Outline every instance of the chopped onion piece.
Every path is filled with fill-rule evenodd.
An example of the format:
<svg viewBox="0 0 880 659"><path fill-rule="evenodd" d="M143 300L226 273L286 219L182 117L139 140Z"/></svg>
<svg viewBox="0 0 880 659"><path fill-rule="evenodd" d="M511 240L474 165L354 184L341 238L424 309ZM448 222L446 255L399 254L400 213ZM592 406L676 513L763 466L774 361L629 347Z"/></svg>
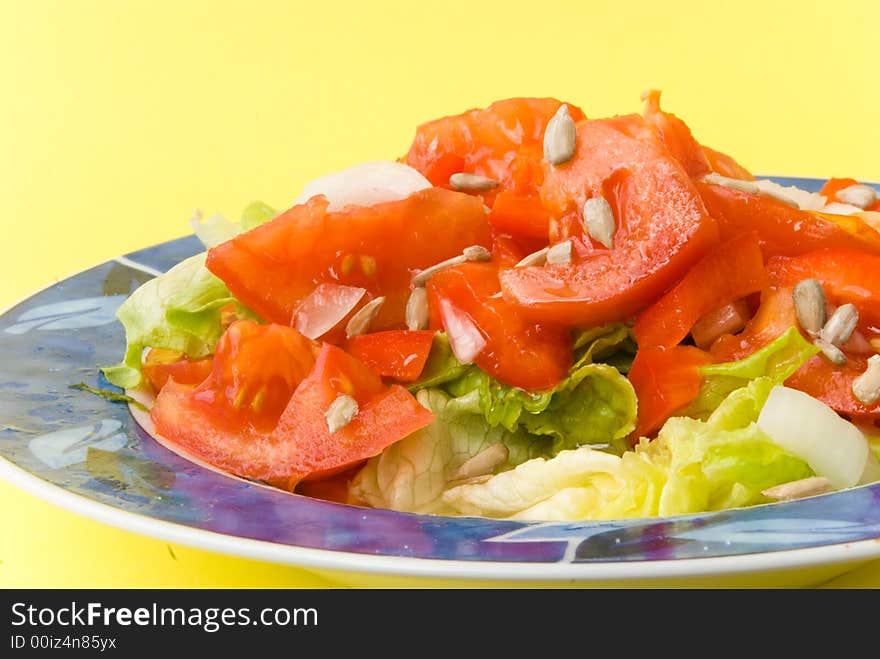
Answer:
<svg viewBox="0 0 880 659"><path fill-rule="evenodd" d="M294 204L304 203L313 196L324 195L329 201L328 211L338 211L348 205L371 206L380 203L404 199L417 191L432 187L430 182L418 171L402 163L387 161L375 161L357 165L316 179L306 185L301 195L295 200Z"/></svg>
<svg viewBox="0 0 880 659"><path fill-rule="evenodd" d="M861 213L863 209L849 204L837 202L831 202L819 210L824 213L843 215L853 215L857 213Z"/></svg>
<svg viewBox="0 0 880 659"><path fill-rule="evenodd" d="M864 435L856 426L842 418L827 405L803 392L782 386L776 386L772 390L757 420L757 425L775 442L785 450L807 462L817 475L826 477L835 489L847 488L859 483L865 470L869 454L869 445Z"/></svg>
<svg viewBox="0 0 880 659"><path fill-rule="evenodd" d="M294 326L300 333L310 339L317 339L327 333L343 320L356 306L366 293L364 288L325 283L317 286L314 291L301 302L296 311Z"/></svg>
<svg viewBox="0 0 880 659"><path fill-rule="evenodd" d="M486 347L487 343L479 330L473 322L468 314L456 307L446 299L441 299L439 304L442 323L447 333L451 348L457 360L463 364L471 364L477 356Z"/></svg>

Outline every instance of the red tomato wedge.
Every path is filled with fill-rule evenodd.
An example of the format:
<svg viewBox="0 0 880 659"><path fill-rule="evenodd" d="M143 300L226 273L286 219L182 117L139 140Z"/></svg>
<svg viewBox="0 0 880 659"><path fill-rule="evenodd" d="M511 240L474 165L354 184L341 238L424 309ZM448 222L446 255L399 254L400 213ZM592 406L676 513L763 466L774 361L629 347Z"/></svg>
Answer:
<svg viewBox="0 0 880 659"><path fill-rule="evenodd" d="M504 296L535 319L544 322L591 326L626 318L650 305L717 244L717 227L707 213L687 174L668 153L641 117L631 116L609 120L587 120L577 124L577 152L573 160L561 166L549 168L541 194L544 203L556 218L578 218L587 199L602 194L612 206L616 223L613 249L595 249L584 256L577 255L572 265L515 268L500 273Z"/></svg>
<svg viewBox="0 0 880 659"><path fill-rule="evenodd" d="M853 380L865 372L867 365L867 356L847 354L847 363L837 367L821 355L814 356L786 381L786 385L800 390L822 401L839 413L849 416L853 419L871 422L880 419L880 402L867 406L860 402L853 393L852 388Z"/></svg>
<svg viewBox="0 0 880 659"><path fill-rule="evenodd" d="M551 98L512 98L495 102L487 108L471 110L459 115L444 117L419 126L413 143L404 159L405 163L421 172L435 186L448 187L451 173L465 172L487 177L499 182L499 187L481 194L491 206L496 193L507 190L520 195L536 194L543 180L543 137L547 124L563 103ZM585 118L583 111L569 104L569 113L575 121Z"/></svg>
<svg viewBox="0 0 880 659"><path fill-rule="evenodd" d="M208 252L207 267L225 282L235 296L267 321L290 325L300 303L322 282L365 288L372 298L381 295L387 298L371 326L376 330L395 329L403 326L412 273L459 254L467 246L478 244L489 247L492 232L479 198L438 188L429 188L415 193L406 199L363 207L350 206L340 212L327 212L327 202L322 196L291 208L269 222L213 248Z"/></svg>
<svg viewBox="0 0 880 659"><path fill-rule="evenodd" d="M160 391L170 377L180 384L199 384L209 376L212 370L212 357L195 360L189 360L182 352L153 348L148 351L142 366L143 373L155 393Z"/></svg>
<svg viewBox="0 0 880 659"><path fill-rule="evenodd" d="M664 111L660 107L660 100L661 92L657 90L651 90L642 95L646 103L644 113L645 119L655 127L663 143L672 155L682 166L691 177L696 178L710 172L710 166L703 149L695 139L686 123L675 115Z"/></svg>
<svg viewBox="0 0 880 659"><path fill-rule="evenodd" d="M827 297L837 305L851 303L857 307L863 319L880 324L880 255L866 253L862 251L849 249L822 249L794 258L775 258L768 261L767 267L771 282L777 286L793 287L804 278L816 278L822 283Z"/></svg>
<svg viewBox="0 0 880 659"><path fill-rule="evenodd" d="M170 381L159 394L151 414L158 433L190 454L216 467L243 477L263 481L292 491L302 479L330 476L379 453L388 446L430 423L434 417L398 384L387 388L375 373L339 348L324 344L309 375L300 383L273 429L263 433L249 425L234 431L217 423L218 412L196 402L191 387ZM359 409L355 417L335 433L330 433L325 415L329 406L342 393L357 399Z"/></svg>
<svg viewBox="0 0 880 659"><path fill-rule="evenodd" d="M352 337L346 344L346 350L381 376L391 378L403 382L411 382L417 380L423 370L432 346L435 332L429 331L391 330Z"/></svg>
<svg viewBox="0 0 880 659"><path fill-rule="evenodd" d="M569 329L552 324L536 323L523 317L518 310L501 297L497 266L490 263L472 263L445 270L433 276L426 285L433 326L442 327L440 306L442 299L468 316L486 341L486 347L475 357L475 363L494 377L507 384L528 389L543 389L552 387L567 375L572 359L572 339Z"/></svg>
<svg viewBox="0 0 880 659"><path fill-rule="evenodd" d="M830 178L823 186L819 194L826 196L828 202L845 202L837 197L837 193L844 189L854 185L860 184L860 182L851 178ZM871 205L864 210L873 211L880 211L880 197Z"/></svg>
<svg viewBox="0 0 880 659"><path fill-rule="evenodd" d="M488 218L489 222L499 231L517 236L542 239L546 242L549 236L550 224L550 215L537 194L529 195L522 195L502 190L497 196Z"/></svg>
<svg viewBox="0 0 880 659"><path fill-rule="evenodd" d="M211 373L193 392L193 401L215 414L217 422L233 429L250 425L262 430L273 428L296 388L312 369L318 349L316 344L303 336L295 329L278 324L261 325L249 320L241 320L233 323L224 333L217 344Z"/></svg>
<svg viewBox="0 0 880 659"><path fill-rule="evenodd" d="M717 220L722 240L728 240L744 232L757 232L765 256L787 255L792 256L823 248L852 248L880 252L880 234L861 219L854 216L839 216L802 211L765 196L747 193L714 184L697 183L697 187L710 214Z"/></svg>
<svg viewBox="0 0 880 659"><path fill-rule="evenodd" d="M669 348L659 347L639 348L627 377L633 386L638 397L638 423L631 437L650 436L660 428L666 420L695 400L702 384L702 377L698 369L712 361L708 353L692 346L674 346Z"/></svg>
<svg viewBox="0 0 880 659"><path fill-rule="evenodd" d="M678 344L686 337L695 323L705 314L724 305L761 290L767 285L767 278L756 234L748 233L739 236L719 246L695 265L676 286L638 316L633 330L639 348L654 346L670 347Z"/></svg>

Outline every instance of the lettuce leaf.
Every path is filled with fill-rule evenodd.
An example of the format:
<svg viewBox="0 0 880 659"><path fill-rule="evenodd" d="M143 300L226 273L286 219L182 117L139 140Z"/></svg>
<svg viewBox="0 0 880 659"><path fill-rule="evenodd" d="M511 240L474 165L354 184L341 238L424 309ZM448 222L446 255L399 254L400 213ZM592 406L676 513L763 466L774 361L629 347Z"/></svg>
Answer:
<svg viewBox="0 0 880 659"><path fill-rule="evenodd" d="M219 214L215 214L203 219L196 217L191 222L196 235L207 250L211 248L272 219L277 215L277 211L261 201L254 201L244 208L241 215L241 219L236 223Z"/></svg>
<svg viewBox="0 0 880 659"><path fill-rule="evenodd" d="M168 349L181 352L192 358L199 358L211 354L222 332L221 309L227 305L235 303L239 317L257 319L253 312L242 306L231 294L225 284L205 267L206 254L202 253L186 259L164 274L143 284L118 308L116 315L125 327L127 347L122 363L101 369L109 382L119 387L128 388L137 386L141 380L141 362L143 350L147 347Z"/></svg>
<svg viewBox="0 0 880 659"><path fill-rule="evenodd" d="M771 343L742 360L705 366L700 369L704 379L698 396L692 404L683 411L682 415L704 419L713 412L731 392L744 386L757 378L767 377L775 384L781 384L821 349L804 339L796 327L791 327Z"/></svg>
<svg viewBox="0 0 880 659"><path fill-rule="evenodd" d="M785 452L759 429L755 421L774 384L773 378L765 375L733 391L705 421L687 417L673 417L666 422L655 440L642 439L635 449L617 457L585 447L563 452L550 459L535 458L511 471L496 475L484 483L465 484L451 488L443 494L443 502L458 513L488 516L551 520L606 519L683 514L745 506L768 501L760 492L772 486L814 475L805 462ZM569 453L583 453L576 459Z"/></svg>
<svg viewBox="0 0 880 659"><path fill-rule="evenodd" d="M441 500L442 493L456 477L456 472L465 461L494 443L503 443L509 450L508 462L499 469L506 469L549 451L549 440L531 437L523 432L512 433L501 427L490 428L480 411L477 391L455 399L438 388L421 390L417 395L419 401L436 416L432 424L393 444L377 456L370 459L352 481L349 491L354 499L376 507L401 511L443 514L451 511Z"/></svg>

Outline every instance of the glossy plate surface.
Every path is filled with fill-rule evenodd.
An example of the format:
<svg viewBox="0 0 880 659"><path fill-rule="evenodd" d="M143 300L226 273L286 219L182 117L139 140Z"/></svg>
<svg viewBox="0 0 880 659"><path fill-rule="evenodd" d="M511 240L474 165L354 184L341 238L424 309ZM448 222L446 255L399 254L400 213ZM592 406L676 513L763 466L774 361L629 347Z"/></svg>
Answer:
<svg viewBox="0 0 880 659"><path fill-rule="evenodd" d="M606 522L536 523L415 515L345 506L288 494L220 474L193 464L157 443L135 423L126 406L69 387L77 383L108 388L96 367L117 362L124 348L124 332L113 313L135 287L201 249L193 236L139 251L103 264L51 286L3 313L0 325L0 475L42 497L80 513L129 530L230 554L313 568L367 574L493 580L620 583L631 580L671 579L848 564L880 557L880 483L794 502L671 518ZM779 182L816 190L820 181L777 178Z"/></svg>

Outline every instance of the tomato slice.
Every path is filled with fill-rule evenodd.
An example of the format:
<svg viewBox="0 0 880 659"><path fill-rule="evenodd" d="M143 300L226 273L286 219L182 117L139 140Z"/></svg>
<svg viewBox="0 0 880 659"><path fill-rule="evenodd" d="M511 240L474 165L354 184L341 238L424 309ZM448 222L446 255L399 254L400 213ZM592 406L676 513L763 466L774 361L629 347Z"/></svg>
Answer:
<svg viewBox="0 0 880 659"><path fill-rule="evenodd" d="M267 321L289 325L300 303L322 282L365 288L372 298L381 295L387 297L372 325L374 330L393 329L404 326L405 305L413 272L459 254L467 246L478 244L489 247L492 231L479 199L468 195L431 187L415 193L406 199L363 207L350 206L340 212L327 212L327 202L322 196L293 207L271 221L211 249L207 259L207 267L225 282L235 296Z"/></svg>
<svg viewBox="0 0 880 659"><path fill-rule="evenodd" d="M744 232L757 231L765 256L785 255L792 256L823 248L852 248L880 252L880 234L857 216L839 216L802 211L765 196L747 193L714 184L697 183L697 187L710 214L717 220L722 240L728 240Z"/></svg>
<svg viewBox="0 0 880 659"><path fill-rule="evenodd" d="M838 304L852 303L857 307L863 319L880 324L880 255L866 253L860 250L846 249L823 249L792 258L777 257L769 260L767 265L768 273L772 283L778 286L792 287L804 278L816 278L822 283L828 298Z"/></svg>
<svg viewBox="0 0 880 659"><path fill-rule="evenodd" d="M699 393L703 378L698 369L712 362L709 354L693 346L675 346L667 348L658 346L639 349L627 376L634 388L638 398L638 423L631 437L651 436L672 416L695 400Z"/></svg>
<svg viewBox="0 0 880 659"><path fill-rule="evenodd" d="M369 367L380 376L389 377L402 382L411 382L417 380L423 370L431 349L435 332L429 331L391 330L352 337L346 344L346 350Z"/></svg>
<svg viewBox="0 0 880 659"><path fill-rule="evenodd" d="M843 202L837 197L837 193L842 190L851 186L861 183L855 179L849 178L830 178L823 186L819 194L826 196L828 202ZM880 211L880 197L872 205L865 209L869 211Z"/></svg>
<svg viewBox="0 0 880 659"><path fill-rule="evenodd" d="M571 162L549 169L541 194L543 202L559 220L578 227L584 201L602 193L612 206L617 226L612 250L596 248L579 228L583 244L592 245L590 253L577 256L572 265L517 268L500 273L505 297L538 321L593 326L609 321L623 319L647 307L717 244L717 227L708 215L686 172L671 156L642 118L632 116L608 120L584 120L577 125L577 153Z"/></svg>
<svg viewBox="0 0 880 659"><path fill-rule="evenodd" d="M221 469L246 478L264 481L290 491L303 479L331 476L379 453L393 443L430 423L434 417L398 384L387 388L375 373L339 348L325 342L309 375L300 383L273 429L267 432L248 425L234 430L218 422L218 410L196 403L192 387L169 381L157 397L151 415L158 433L193 456ZM351 421L331 435L325 416L328 406L341 394L353 395L360 408Z"/></svg>
<svg viewBox="0 0 880 659"><path fill-rule="evenodd" d="M875 273L880 265L880 256L853 250L821 250L796 257L775 257L768 262L767 269L771 286L763 291L759 310L740 335L727 335L717 340L710 350L715 362L731 361L745 357L768 344L789 328L798 324L793 301L793 286L804 278L815 278L822 281L829 307L850 302L860 310L859 331L868 336L875 334L875 328L880 319L880 290ZM837 367L821 354L812 358L786 381L786 385L803 391L821 400L841 414L868 422L880 419L880 403L865 407L852 393L852 383L866 368L867 356L856 340L852 339L841 347L847 356L847 363Z"/></svg>
<svg viewBox="0 0 880 659"><path fill-rule="evenodd" d="M513 235L548 240L550 225L550 215L537 194L529 195L523 195L507 191L501 191L497 196L488 218L489 222L499 231Z"/></svg>
<svg viewBox="0 0 880 659"><path fill-rule="evenodd" d="M442 271L433 276L426 285L433 326L442 327L440 308L441 300L445 300L456 309L466 314L479 330L486 341L486 347L474 358L477 365L502 382L527 389L543 389L552 387L566 376L571 365L572 353L572 339L569 329L555 325L535 322L524 318L518 310L501 297L497 266L491 263L471 263Z"/></svg>
<svg viewBox="0 0 880 659"><path fill-rule="evenodd" d="M211 373L193 392L193 401L217 415L217 422L233 428L251 425L262 430L271 429L277 422L294 391L311 370L317 353L317 345L304 337L295 329L278 324L261 325L249 320L239 320L230 325L221 337L216 347Z"/></svg>
<svg viewBox="0 0 880 659"><path fill-rule="evenodd" d="M645 120L654 125L664 145L690 176L695 178L710 172L710 166L703 149L693 136L689 128L685 122L675 115L664 111L660 107L660 100L661 92L657 90L649 90L643 97L646 103L644 112Z"/></svg>
<svg viewBox="0 0 880 659"><path fill-rule="evenodd" d="M143 373L155 393L159 392L170 377L181 384L199 384L209 376L212 370L212 357L195 360L188 359L184 353L165 349L152 348L146 354L142 367Z"/></svg>
<svg viewBox="0 0 880 659"><path fill-rule="evenodd" d="M492 204L498 192L509 191L522 195L536 194L543 180L543 137L547 124L563 103L553 98L511 98L494 102L488 108L471 110L462 114L440 118L419 126L413 143L404 159L406 163L418 170L435 186L448 187L450 174L463 171L487 177L499 182L499 187L481 194L488 204ZM569 113L576 122L585 116L580 109L569 104Z"/></svg>
<svg viewBox="0 0 880 659"><path fill-rule="evenodd" d="M674 288L639 315L633 329L639 347L660 346L671 347L682 341L697 321L705 314L717 308L765 288L767 281L762 255L756 234L748 233L739 236L719 246L694 266Z"/></svg>

